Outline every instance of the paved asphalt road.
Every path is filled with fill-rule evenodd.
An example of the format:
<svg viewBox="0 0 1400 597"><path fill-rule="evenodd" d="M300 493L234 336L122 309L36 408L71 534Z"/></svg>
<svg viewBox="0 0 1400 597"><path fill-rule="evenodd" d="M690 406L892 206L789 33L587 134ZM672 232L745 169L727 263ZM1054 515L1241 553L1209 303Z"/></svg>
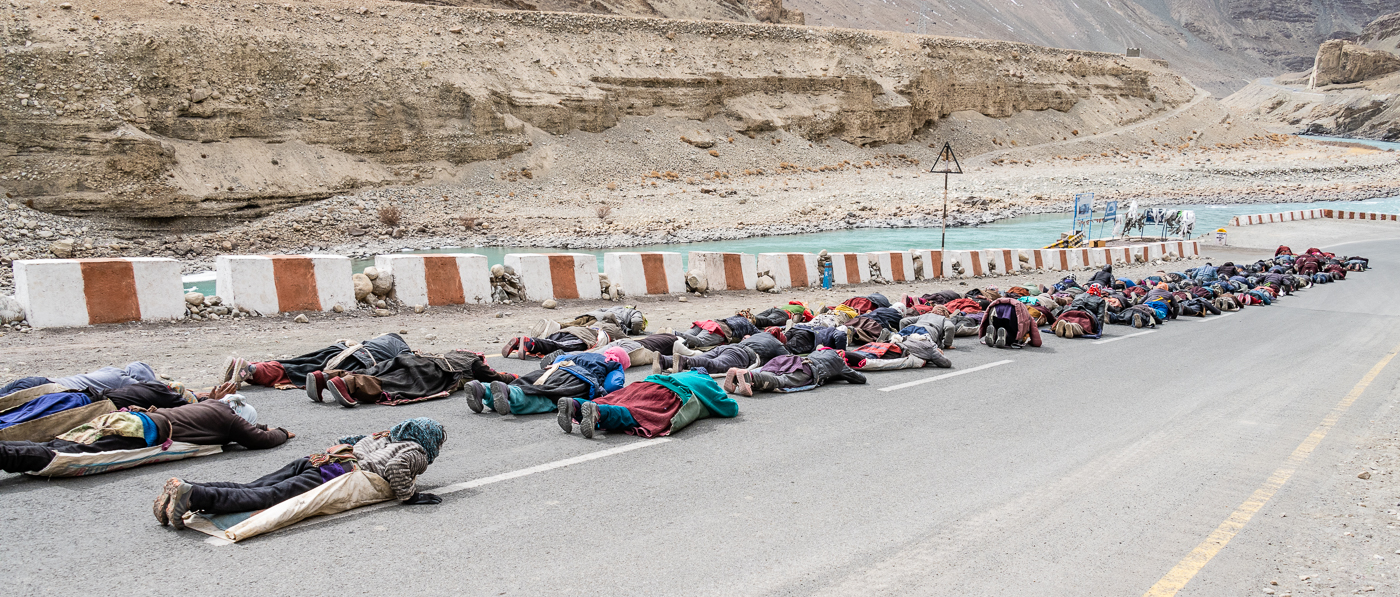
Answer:
<svg viewBox="0 0 1400 597"><path fill-rule="evenodd" d="M1400 343L1394 290L1400 287L1400 240L1349 244L1344 251L1371 256L1375 270L1222 318L1170 322L1151 333L1113 325L1107 343L1047 337L1043 349L993 350L963 339L950 355L958 372L1004 360L1008 363L887 392L881 389L950 373L933 369L873 374L869 384L741 400L740 418L702 421L665 441L617 435L591 441L559 432L552 415L513 417L471 413L461 397L417 406L344 408L308 402L300 392L249 391L264 421L302 434L279 450L233 453L86 478L47 480L1 475L0 594L227 594L250 590L269 595L565 595L1141 595L1178 564L1274 474L1373 366ZM196 481L251 480L348 433L376 431L408 416L433 416L448 425L448 444L420 483L437 488L621 447L636 449L449 493L440 506L393 506L285 531L236 545L211 545L202 534L163 529L150 517L150 501L172 474ZM1395 397L1399 362L1385 367L1272 499L1185 587L1180 595L1253 595L1274 570L1260 568L1306 520L1278 516L1289 505L1325 489L1344 450ZM534 365L510 360L508 370Z"/></svg>

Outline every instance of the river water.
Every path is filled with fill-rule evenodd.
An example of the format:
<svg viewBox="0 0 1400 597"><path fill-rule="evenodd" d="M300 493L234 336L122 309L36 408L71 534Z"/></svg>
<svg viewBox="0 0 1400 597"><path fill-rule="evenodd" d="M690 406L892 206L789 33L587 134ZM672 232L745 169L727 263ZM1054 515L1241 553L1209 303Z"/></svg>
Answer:
<svg viewBox="0 0 1400 597"><path fill-rule="evenodd" d="M755 237L745 239L588 250L568 250L572 252L595 254L601 269L604 251L648 252L653 251L681 252L685 261L689 251L711 251L748 253L781 252L854 252L880 250L926 249L939 247L941 230L937 228L860 228L807 234ZM1012 248L1037 248L1049 244L1071 228L1071 213L1065 212L1028 215L972 227L956 227L947 229L946 247L953 249ZM1294 210L1330 208L1382 213L1400 213L1400 197L1359 201L1302 202L1266 204L1178 205L1169 209L1195 210L1197 219L1195 233L1203 234L1226 225L1232 217ZM403 253L473 253L485 255L491 264L502 263L506 253L546 253L561 252L559 248L513 247L450 247L423 251L407 251ZM207 295L215 291L211 272L186 276L186 289L194 289ZM1400 149L1400 143L1317 137L1308 138L1363 143L1383 149ZM353 264L354 271L359 272L373 264L372 259L358 259ZM1101 231L1096 223L1092 238L1107 237L1110 231ZM1102 215L1104 199L1096 203L1097 215ZM1143 233L1151 235L1155 231L1150 227ZM1119 204L1120 214L1128 206Z"/></svg>

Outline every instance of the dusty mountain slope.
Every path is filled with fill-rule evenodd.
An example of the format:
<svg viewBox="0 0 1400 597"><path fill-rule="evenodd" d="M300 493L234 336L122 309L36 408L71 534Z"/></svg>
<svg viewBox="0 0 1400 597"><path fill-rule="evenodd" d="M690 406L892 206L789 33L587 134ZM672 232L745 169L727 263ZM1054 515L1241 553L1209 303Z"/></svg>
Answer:
<svg viewBox="0 0 1400 597"><path fill-rule="evenodd" d="M1400 12L1381 17L1366 26L1357 43L1339 40L1325 42L1319 48L1313 70L1268 81L1257 81L1222 101L1229 109L1267 126L1349 137L1400 141L1400 64Z"/></svg>
<svg viewBox="0 0 1400 597"><path fill-rule="evenodd" d="M877 3L859 0L789 0L787 5L803 11L809 25L869 28L991 39L1005 39L1050 46L1120 53L1129 47L1143 48L1144 56L1165 59L1200 86L1223 96L1241 87L1249 79L1308 68L1319 42L1332 37L1357 35L1363 25L1395 6L1386 0L1127 0L1111 2L1080 2L1073 0L889 0Z"/></svg>
<svg viewBox="0 0 1400 597"><path fill-rule="evenodd" d="M1024 124L1055 123L1047 132L1115 126L1156 115L1195 96L1190 83L1151 61L1017 44L875 32L533 12L510 12L332 0L266 6L228 3L90 0L64 8L16 1L3 9L4 100L0 110L0 189L41 210L72 215L165 218L252 216L361 187L459 176L466 165L513 156L554 135L611 130L629 117L665 117L699 121L720 119L732 133L748 135L780 130L811 142L838 140L855 147L900 143L955 112L965 111L1000 120L1025 115ZM761 151L776 162L789 150L775 143ZM604 171L614 155L591 156L590 164ZM716 164L692 163L693 173L717 170ZM706 145L703 134L689 134L694 146Z"/></svg>
<svg viewBox="0 0 1400 597"><path fill-rule="evenodd" d="M566 12L625 16L762 23L804 24L802 12L785 8L780 0L547 0L401 0L408 2L439 6L450 6L491 9Z"/></svg>

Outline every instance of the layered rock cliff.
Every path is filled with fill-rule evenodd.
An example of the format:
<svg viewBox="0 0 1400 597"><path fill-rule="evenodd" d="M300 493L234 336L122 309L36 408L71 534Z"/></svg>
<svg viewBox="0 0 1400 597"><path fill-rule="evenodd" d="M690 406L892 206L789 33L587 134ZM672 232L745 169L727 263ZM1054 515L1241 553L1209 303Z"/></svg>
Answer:
<svg viewBox="0 0 1400 597"><path fill-rule="evenodd" d="M1092 105L1095 121L1120 123L1143 119L1192 99L1191 84L1151 62L1098 53L1056 51L1022 44L794 27L428 7L398 3L294 2L279 5L99 1L57 6L18 2L4 8L0 34L5 75L0 116L0 187L11 198L54 213L151 218L251 216L356 188L412 182L473 163L513 155L532 145L532 135L606 130L628 117L724 118L739 133L783 129L813 140L836 138L861 146L900 142L952 113L966 110L995 118L1049 111L1069 112L1071 122Z"/></svg>

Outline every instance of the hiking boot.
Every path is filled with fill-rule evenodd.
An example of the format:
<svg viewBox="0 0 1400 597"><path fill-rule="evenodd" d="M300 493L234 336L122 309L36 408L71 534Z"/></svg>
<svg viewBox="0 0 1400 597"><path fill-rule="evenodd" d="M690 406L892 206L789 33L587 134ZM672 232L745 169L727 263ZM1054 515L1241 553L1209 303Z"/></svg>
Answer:
<svg viewBox="0 0 1400 597"><path fill-rule="evenodd" d="M345 407L350 408L358 406L358 402L351 396L351 394L342 378L330 378L326 386L329 394L340 404Z"/></svg>
<svg viewBox="0 0 1400 597"><path fill-rule="evenodd" d="M167 481L167 485L175 484L168 490L169 498L164 510L166 520L177 530L185 529L184 516L190 510L190 497L193 487L177 478Z"/></svg>
<svg viewBox="0 0 1400 597"><path fill-rule="evenodd" d="M599 418L599 410L596 403L589 401L584 401L580 408L580 429L582 436L591 440L594 436L595 429Z"/></svg>
<svg viewBox="0 0 1400 597"><path fill-rule="evenodd" d="M540 369L548 369L555 359L561 355L565 354L565 351L558 349L543 356L540 365Z"/></svg>
<svg viewBox="0 0 1400 597"><path fill-rule="evenodd" d="M671 369L671 373L678 373L687 370L686 360L686 356L678 354L673 357L673 365Z"/></svg>
<svg viewBox="0 0 1400 597"><path fill-rule="evenodd" d="M562 430L566 433L572 433L573 429L573 420L576 414L577 405L573 398L565 397L559 399L557 405L557 421Z"/></svg>
<svg viewBox="0 0 1400 597"><path fill-rule="evenodd" d="M509 392L507 384L497 381L492 381L490 386L493 402L493 407L496 412L502 415L512 414L509 400Z"/></svg>
<svg viewBox="0 0 1400 597"><path fill-rule="evenodd" d="M995 333L991 332L983 335L980 339L981 343L989 347L994 347L995 343Z"/></svg>
<svg viewBox="0 0 1400 597"><path fill-rule="evenodd" d="M311 400L318 403L323 402L323 394L327 385L327 379L325 373L321 371L313 371L307 376L306 389L306 393Z"/></svg>
<svg viewBox="0 0 1400 597"><path fill-rule="evenodd" d="M1005 328L997 328L996 331L995 342L995 346L999 348L1006 348L1008 341L1007 336L1007 332Z"/></svg>
<svg viewBox="0 0 1400 597"><path fill-rule="evenodd" d="M172 477L165 484L161 492L154 501L153 508L153 513L161 526L167 526L170 522L167 516L166 510L170 500L175 490L181 483L180 479Z"/></svg>
<svg viewBox="0 0 1400 597"><path fill-rule="evenodd" d="M481 413L485 410L483 402L486 391L485 387L480 381L472 380L466 384L465 388L466 392L466 396L469 408L475 413Z"/></svg>

